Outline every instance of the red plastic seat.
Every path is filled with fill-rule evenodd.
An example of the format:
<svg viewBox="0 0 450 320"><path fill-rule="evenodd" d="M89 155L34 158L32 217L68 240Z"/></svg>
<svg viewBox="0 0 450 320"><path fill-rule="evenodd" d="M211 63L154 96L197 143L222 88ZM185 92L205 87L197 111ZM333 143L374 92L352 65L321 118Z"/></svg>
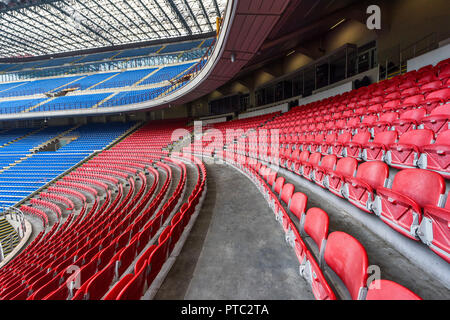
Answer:
<svg viewBox="0 0 450 320"><path fill-rule="evenodd" d="M288 205L290 200L291 200L292 196L293 195L295 190L295 186L292 184L288 183L284 185L281 192L280 199L287 205Z"/></svg>
<svg viewBox="0 0 450 320"><path fill-rule="evenodd" d="M446 104L450 99L450 88L443 88L445 89L436 90L431 92L426 95L424 102L422 105L426 108L427 112L427 115L431 113L433 109L442 104Z"/></svg>
<svg viewBox="0 0 450 320"><path fill-rule="evenodd" d="M447 200L445 206L443 207L432 205L425 205L423 211L423 218L418 231L419 238L432 250L450 264L450 196L447 195Z"/></svg>
<svg viewBox="0 0 450 320"><path fill-rule="evenodd" d="M139 300L143 294L146 276L147 265L142 265L139 271L135 275L131 277L127 277L127 282L126 284L118 282L120 285L124 284L122 289L115 298L115 300Z"/></svg>
<svg viewBox="0 0 450 320"><path fill-rule="evenodd" d="M394 143L397 139L398 135L396 131L386 131L376 134L374 140L363 145L362 158L366 161L374 160L378 160L383 161L385 156L388 145Z"/></svg>
<svg viewBox="0 0 450 320"><path fill-rule="evenodd" d="M297 173L301 175L302 173L302 164L308 161L310 153L308 150L304 150L306 151L302 151L299 156L299 159L293 163L293 170Z"/></svg>
<svg viewBox="0 0 450 320"><path fill-rule="evenodd" d="M420 88L421 92L424 94L425 94L432 91L438 90L442 88L442 83L440 80L436 80L423 84Z"/></svg>
<svg viewBox="0 0 450 320"><path fill-rule="evenodd" d="M405 132L416 129L421 120L425 117L427 111L423 108L419 108L417 109L412 109L405 112L401 114L400 118L392 123L391 129L395 130L401 135Z"/></svg>
<svg viewBox="0 0 450 320"><path fill-rule="evenodd" d="M325 138L325 142L321 144L320 152L324 155L328 154L330 146L335 142L337 138L337 134L335 133L334 133L327 135Z"/></svg>
<svg viewBox="0 0 450 320"><path fill-rule="evenodd" d="M376 190L377 195L372 207L375 213L387 224L394 229L406 236L417 241L417 236L416 232L422 220L422 207L429 205L438 205L441 195L445 193L445 182L442 176L432 171L420 169L405 169L398 172L394 178L392 188L378 187Z"/></svg>
<svg viewBox="0 0 450 320"><path fill-rule="evenodd" d="M333 270L343 283L349 292L351 299L355 300L364 298L366 293L368 259L366 251L359 241L347 233L336 231L329 234L324 251L324 260L327 266Z"/></svg>
<svg viewBox="0 0 450 320"><path fill-rule="evenodd" d="M382 114L381 114L379 119L372 128L372 136L376 136L377 133L382 132L389 130L392 125L399 117L399 113L395 112L387 112Z"/></svg>
<svg viewBox="0 0 450 320"><path fill-rule="evenodd" d="M433 131L426 129L418 129L409 131L400 136L398 143L394 143L388 146L387 149L385 160L390 166L398 168L413 168L417 166L418 159L420 155L420 148L426 145L429 145L433 141L434 135Z"/></svg>
<svg viewBox="0 0 450 320"><path fill-rule="evenodd" d="M433 110L429 116L422 118L421 122L425 128L433 130L435 134L437 134L450 129L450 104L446 104L437 107Z"/></svg>
<svg viewBox="0 0 450 320"><path fill-rule="evenodd" d="M318 165L322 155L318 152L311 154L308 161L303 165L302 172L303 177L311 181L312 179L312 173L314 166L316 166Z"/></svg>
<svg viewBox="0 0 450 320"><path fill-rule="evenodd" d="M436 140L434 144L426 145L421 147L420 150L421 154L417 164L419 168L436 171L446 178L450 180L450 129L442 132L438 135Z"/></svg>
<svg viewBox="0 0 450 320"><path fill-rule="evenodd" d="M312 174L313 180L314 182L324 188L325 188L324 184L324 180L326 176L326 172L329 170L334 170L337 160L337 156L333 154L331 155L327 155L323 157L320 163L320 165L314 166L314 170Z"/></svg>
<svg viewBox="0 0 450 320"><path fill-rule="evenodd" d="M410 290L392 281L388 280L375 280L370 283L366 296L366 300L422 300L420 297Z"/></svg>
<svg viewBox="0 0 450 320"><path fill-rule="evenodd" d="M130 273L131 274L127 274L122 277L105 296L103 299L106 300L116 300L116 299L119 294L130 281L132 278L133 280L134 275Z"/></svg>
<svg viewBox="0 0 450 320"><path fill-rule="evenodd" d="M317 255L319 257L323 257L322 253L325 248L326 240L328 235L329 225L329 218L326 212L319 208L310 208L307 212L303 220L302 227L303 231L313 240L316 245L318 250ZM319 259L319 265L323 267L323 261Z"/></svg>
<svg viewBox="0 0 450 320"><path fill-rule="evenodd" d="M340 197L343 197L341 190L344 183L344 176L348 176L353 177L357 167L358 161L353 158L347 157L339 160L336 165L336 169L327 171L327 180L326 185L329 190L336 195Z"/></svg>
<svg viewBox="0 0 450 320"><path fill-rule="evenodd" d="M296 217L300 220L302 216L305 212L308 197L303 193L301 192L297 192L292 195L288 208Z"/></svg>
<svg viewBox="0 0 450 320"><path fill-rule="evenodd" d="M350 141L352 137L351 133L347 132L345 132L338 136L338 137L336 142L331 144L330 153L335 155L339 157L342 156L342 152L345 144L349 142L351 142Z"/></svg>
<svg viewBox="0 0 450 320"><path fill-rule="evenodd" d="M361 158L362 148L370 139L371 135L368 131L364 132L359 132L353 136L353 137L352 141L348 142L344 145L343 156L346 157L351 157L356 159L360 159Z"/></svg>
<svg viewBox="0 0 450 320"><path fill-rule="evenodd" d="M384 186L389 175L389 169L386 163L379 161L368 161L360 164L357 170L356 177L344 176L343 196L354 205L367 212L371 213L371 206L374 199L376 188Z"/></svg>

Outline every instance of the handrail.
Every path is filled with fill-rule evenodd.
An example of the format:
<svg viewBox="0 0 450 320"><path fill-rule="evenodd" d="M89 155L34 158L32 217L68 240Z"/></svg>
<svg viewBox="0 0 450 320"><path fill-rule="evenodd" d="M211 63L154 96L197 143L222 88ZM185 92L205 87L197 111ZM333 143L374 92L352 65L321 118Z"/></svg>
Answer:
<svg viewBox="0 0 450 320"><path fill-rule="evenodd" d="M174 79L169 81L173 84L160 96L164 96L173 91L182 87L197 76L206 64L208 60L212 53L214 47L216 43L216 38L213 38L213 40L208 48L204 54L196 64L186 71L179 75Z"/></svg>
<svg viewBox="0 0 450 320"><path fill-rule="evenodd" d="M9 215L9 219L19 222L19 226L18 231L19 237L21 238L25 235L26 231L25 217L22 211L18 208L11 206L0 206L0 219L7 219Z"/></svg>
<svg viewBox="0 0 450 320"><path fill-rule="evenodd" d="M436 47L438 43L438 39L437 32L431 32L425 36L420 39L415 41L403 48L402 48L400 42L395 46L388 49L384 51L385 57L380 63L381 66L384 66L385 70L383 80L393 76L404 73L406 71L405 66L405 62L408 60L432 50ZM424 44L422 43L427 42L426 46L420 49L420 44ZM398 65L394 64L398 63Z"/></svg>

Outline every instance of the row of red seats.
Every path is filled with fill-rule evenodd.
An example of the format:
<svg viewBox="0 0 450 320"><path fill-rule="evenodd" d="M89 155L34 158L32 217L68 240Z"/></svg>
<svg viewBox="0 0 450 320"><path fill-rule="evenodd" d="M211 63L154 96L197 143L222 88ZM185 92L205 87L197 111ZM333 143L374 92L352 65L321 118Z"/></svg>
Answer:
<svg viewBox="0 0 450 320"><path fill-rule="evenodd" d="M444 201L450 198L446 193L446 185L442 176L432 171L419 169L405 169L397 173L393 178L389 176L389 168L387 164L378 160L359 163L355 158L347 157L338 158L335 154L329 154L323 155L319 152L311 153L305 149L296 159L289 158L271 159L277 164L328 190L339 197L346 199L359 208L367 212L376 214L391 227L404 235L416 240L421 240L446 261L450 261L450 232L446 226L450 221L450 200ZM243 151L241 147L236 156L245 157L249 156L255 162L261 159ZM392 183L392 187L387 188Z"/></svg>
<svg viewBox="0 0 450 320"><path fill-rule="evenodd" d="M140 171L139 176L143 183L140 189L134 196L134 179L129 179L130 189L127 195L122 195L122 185L119 183L119 193L112 203L110 189L106 194L106 199L102 206L98 206L98 199L93 195L96 200L90 211L84 214L87 205L83 205L82 212L75 220L70 215L64 224L64 228L52 228L51 232L58 235L48 237L52 240L67 244L62 252L50 243L46 244L47 250L43 246L34 250L25 250L27 255L17 264L8 266L2 270L0 279L1 290L0 294L3 299L20 298L26 297L32 292L36 292L29 299L56 298L67 298L72 294L76 294L76 290L66 291L70 288L64 285L69 280L65 272L67 267L75 263L82 267L84 277L92 271L91 277L102 267L102 262L97 260L98 264L93 268L94 263L89 263L94 256L102 257L102 261L112 252L111 247L106 248L106 244L110 244L112 239L119 239L121 246L125 245L130 239L132 233L136 233L146 220L143 218L152 216L161 205L171 181L171 168L162 162L155 165L167 171L167 179L160 193L148 204L158 184L158 178L154 179L152 188L145 194L146 178ZM130 164L119 163L115 169L106 169L110 171L123 169L130 174L137 171L124 165ZM92 178L83 181L91 187L103 188L103 186L95 185ZM42 261L37 269L32 267L37 263L29 264L39 257ZM165 213L171 208L166 204L161 213ZM157 171L151 167L147 167L152 173L158 175ZM143 157L140 161L150 164L147 157ZM155 219L153 226L156 233L158 224ZM19 280L22 284L18 287L13 287ZM90 239L84 246L83 239ZM44 281L48 284L39 288ZM132 228L130 223L136 220ZM109 223L103 223L107 218ZM175 204L175 197L171 200ZM90 280L82 277L84 281ZM125 231L121 236L120 231ZM142 168L140 163L137 167ZM140 246L145 245L144 241ZM121 170L119 176L123 174ZM143 214L139 214L143 210Z"/></svg>

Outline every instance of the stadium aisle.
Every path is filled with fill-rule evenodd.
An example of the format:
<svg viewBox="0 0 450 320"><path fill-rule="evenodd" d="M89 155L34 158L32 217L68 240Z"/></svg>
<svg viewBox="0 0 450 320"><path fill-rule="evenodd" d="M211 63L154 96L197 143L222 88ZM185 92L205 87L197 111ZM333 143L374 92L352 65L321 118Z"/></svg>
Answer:
<svg viewBox="0 0 450 320"><path fill-rule="evenodd" d="M279 228L273 214L266 205L261 195L251 181L234 169L225 165L207 165L208 175L208 192L200 214L180 254L154 299L314 299L311 291L305 280L298 275L297 263L295 255L285 242L283 231Z"/></svg>

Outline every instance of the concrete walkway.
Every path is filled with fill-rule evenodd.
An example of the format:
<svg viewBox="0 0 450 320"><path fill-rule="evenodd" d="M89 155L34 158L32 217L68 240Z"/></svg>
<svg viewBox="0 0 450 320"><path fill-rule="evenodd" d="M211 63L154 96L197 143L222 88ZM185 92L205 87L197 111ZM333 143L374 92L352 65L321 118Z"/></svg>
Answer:
<svg viewBox="0 0 450 320"><path fill-rule="evenodd" d="M154 299L285 299L314 299L309 286L298 273L298 264L294 251L284 242L284 234L262 196L250 180L227 165L207 165L208 177L208 192L201 211L181 252Z"/></svg>

